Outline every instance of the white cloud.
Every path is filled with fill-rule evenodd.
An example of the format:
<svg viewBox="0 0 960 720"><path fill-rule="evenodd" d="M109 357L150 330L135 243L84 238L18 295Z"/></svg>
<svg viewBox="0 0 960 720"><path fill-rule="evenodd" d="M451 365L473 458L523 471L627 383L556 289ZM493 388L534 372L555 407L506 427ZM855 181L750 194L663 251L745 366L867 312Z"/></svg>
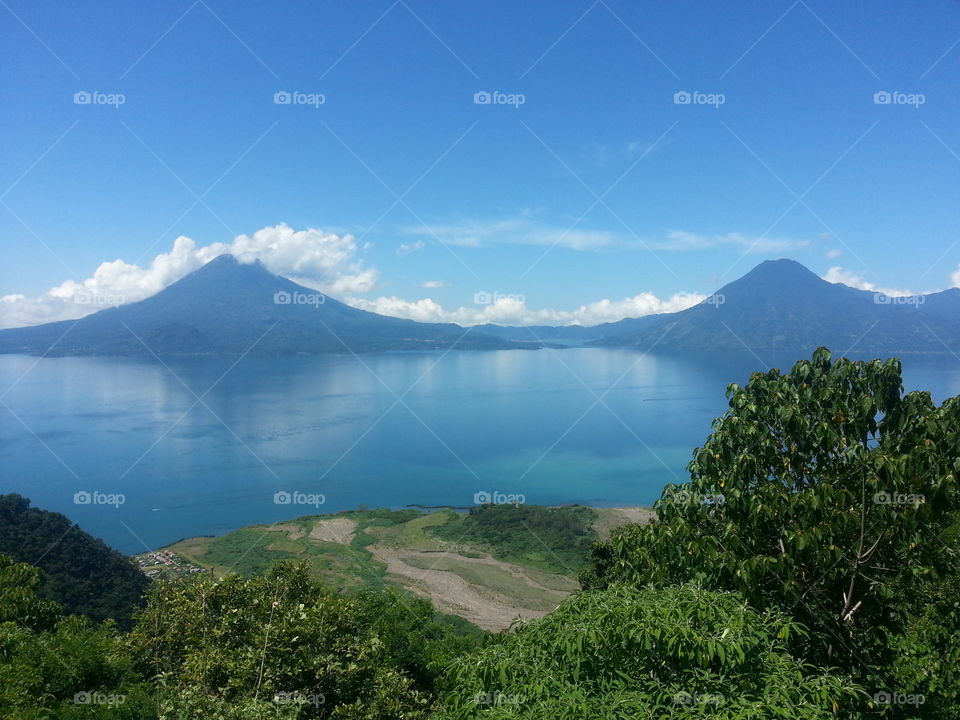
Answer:
<svg viewBox="0 0 960 720"><path fill-rule="evenodd" d="M912 296L918 294L904 289L882 288L873 283L869 282L852 272L846 270L839 266L833 266L821 277L828 282L843 284L858 289L874 292L882 293L890 297L901 297Z"/></svg>
<svg viewBox="0 0 960 720"><path fill-rule="evenodd" d="M672 230L667 233L665 240L652 242L650 246L655 250L672 251L685 251L706 249L727 245L733 245L746 248L749 253L769 253L800 249L811 245L809 240L782 238L753 237L735 232L720 234L707 235L678 230Z"/></svg>
<svg viewBox="0 0 960 720"><path fill-rule="evenodd" d="M450 246L477 248L508 244L523 245L556 246L578 251L593 251L610 248L645 249L664 251L688 251L722 247L744 247L748 253L765 254L789 251L807 247L812 243L805 239L755 237L736 232L709 235L674 229L657 238L640 238L629 233L571 227L551 226L538 221L530 211L525 211L517 216L490 220L466 220L458 222L416 226L405 228L404 233L411 236L430 236Z"/></svg>
<svg viewBox="0 0 960 720"><path fill-rule="evenodd" d="M268 269L302 284L348 300L351 305L383 314L428 322L453 322L468 325L492 322L515 325L547 324L556 325L587 325L685 309L705 299L704 295L681 292L663 300L649 291L618 300L603 299L572 309L530 308L522 296L497 296L492 303L446 308L431 298L408 300L397 297L360 298L356 295L376 289L379 277L377 269L366 267L357 256L360 251L353 236L314 229L295 230L282 223L230 241L199 247L190 237L178 236L168 252L156 255L148 265L141 266L118 260L102 263L89 278L80 281L68 280L35 298L16 293L0 297L0 327L15 327L82 317L104 307L141 300L156 293L220 255L229 252L243 262L262 261ZM693 250L721 245L750 246L752 239L737 233L708 236L676 230L667 234L666 241L674 250ZM914 294L910 290L882 288L841 267L832 266L822 279L896 297ZM552 243L551 231L525 217L493 224L508 236L523 229L531 231L525 242L536 244ZM472 236L478 244L504 241L492 225L478 226L446 226L447 235L466 245ZM589 232L577 241L579 250L617 242L613 236L587 238ZM766 249L804 246L807 241L765 239L760 246ZM441 280L427 280L420 285L429 290L446 286ZM960 287L960 267L949 276L953 286ZM409 247L426 245L420 239Z"/></svg>
<svg viewBox="0 0 960 720"><path fill-rule="evenodd" d="M379 275L378 270L370 268L364 269L357 263L351 263L348 267L349 272L330 278L318 280L312 277L301 277L289 275L279 271L274 272L287 277L301 285L322 291L334 297L354 293L368 292L376 288Z"/></svg>
<svg viewBox="0 0 960 720"><path fill-rule="evenodd" d="M835 259L841 256L844 253L838 249L832 249L825 253L826 257L830 259Z"/></svg>
<svg viewBox="0 0 960 720"><path fill-rule="evenodd" d="M395 251L398 256L401 256L416 252L423 249L426 245L423 241L417 241L412 243L399 245Z"/></svg>
<svg viewBox="0 0 960 720"><path fill-rule="evenodd" d="M951 283L951 287L960 287L960 266L958 266L957 270L952 273L950 277Z"/></svg>
<svg viewBox="0 0 960 720"><path fill-rule="evenodd" d="M528 307L524 298L516 295L498 295L491 297L492 302L482 305L462 306L448 310L431 298L410 301L393 296L370 299L355 298L348 301L353 306L381 314L427 322L452 322L464 325L491 323L513 325L591 325L653 314L679 311L703 301L707 296L694 293L678 293L664 300L648 292L617 301L606 299L583 305L573 310L533 309Z"/></svg>
<svg viewBox="0 0 960 720"><path fill-rule="evenodd" d="M412 236L425 236L435 238L447 245L465 247L486 247L503 244L557 246L582 251L608 247L620 243L618 236L611 232L549 226L534 219L529 212L515 217L497 220L468 220L457 223L423 225L406 228L403 233Z"/></svg>
<svg viewBox="0 0 960 720"><path fill-rule="evenodd" d="M376 288L378 273L355 259L357 248L355 238L350 234L339 235L312 228L297 231L282 223L275 226L262 228L251 236L239 235L230 243L216 243L198 248L194 240L184 236L177 237L170 252L156 255L147 267L118 260L102 263L90 277L81 281L68 280L38 297L28 298L19 293L0 297L0 327L16 327L54 321L79 318L105 307L142 300L158 292L221 254L229 253L246 263L259 259L273 272L288 277L301 284L336 295L366 292Z"/></svg>

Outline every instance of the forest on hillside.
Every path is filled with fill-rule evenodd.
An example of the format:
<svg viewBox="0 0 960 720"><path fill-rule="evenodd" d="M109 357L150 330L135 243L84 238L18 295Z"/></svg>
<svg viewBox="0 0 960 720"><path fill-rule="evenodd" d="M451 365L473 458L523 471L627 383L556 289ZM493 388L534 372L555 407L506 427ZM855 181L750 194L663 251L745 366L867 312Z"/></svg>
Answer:
<svg viewBox="0 0 960 720"><path fill-rule="evenodd" d="M42 570L42 579L37 590L40 598L58 601L66 613L84 615L95 621L103 621L112 618L122 627L129 627L133 611L142 604L149 581L125 556L84 532L62 514L30 507L30 501L16 494L0 495L0 553L16 560L34 565Z"/></svg>

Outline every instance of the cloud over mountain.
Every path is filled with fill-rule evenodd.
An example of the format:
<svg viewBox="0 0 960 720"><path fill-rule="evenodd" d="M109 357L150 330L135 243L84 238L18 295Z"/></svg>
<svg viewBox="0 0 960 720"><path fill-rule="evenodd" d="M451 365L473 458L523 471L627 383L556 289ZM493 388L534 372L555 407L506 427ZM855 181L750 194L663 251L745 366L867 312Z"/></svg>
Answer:
<svg viewBox="0 0 960 720"><path fill-rule="evenodd" d="M411 319L423 322L453 322L463 325L474 325L490 323L512 325L568 325L577 324L586 326L655 314L679 311L705 300L705 295L693 293L677 293L664 300L649 291L621 300L604 299L583 305L572 310L538 309L529 308L523 296L481 293L481 302L473 305L447 309L430 297L412 301L396 297L380 297L373 299L352 299L350 305L380 314Z"/></svg>
<svg viewBox="0 0 960 720"><path fill-rule="evenodd" d="M703 294L681 292L662 298L648 291L617 300L604 298L571 309L531 308L522 295L492 295L472 304L446 307L432 297L409 299L397 296L362 297L379 287L379 270L364 263L356 237L312 228L297 230L282 223L224 242L201 246L187 236L176 237L170 251L158 254L146 265L131 264L120 259L101 263L90 277L80 280L68 280L35 298L16 293L0 297L0 328L20 327L83 317L103 308L135 302L150 297L222 254L231 254L245 264L259 259L272 272L344 300L355 307L390 316L426 322L453 322L465 325L492 323L515 325L590 325L683 310L705 299ZM525 233L537 227L526 218L504 225L433 228L455 244L466 245L505 241L499 234ZM661 249L696 249L723 245L750 249L754 241L745 235L707 236L672 230ZM841 267L833 266L822 276L824 280L895 297L915 294L906 289L882 288ZM582 249L611 243L611 238L574 236L563 239ZM758 245L765 251L804 242L767 238ZM526 241L545 245L558 239L554 232L534 234ZM428 280L419 286L431 290L446 287L440 280ZM950 275L951 286L960 286L960 267ZM423 247L425 240L415 240L408 247Z"/></svg>
<svg viewBox="0 0 960 720"><path fill-rule="evenodd" d="M839 266L833 266L821 277L828 282L843 284L858 289L874 292L878 292L890 297L905 297L919 294L906 289L882 288Z"/></svg>
<svg viewBox="0 0 960 720"><path fill-rule="evenodd" d="M91 277L81 280L68 280L37 297L30 298L18 293L0 298L0 327L17 327L58 320L80 318L102 308L138 301L151 296L220 255L229 253L245 263L261 260L271 272L288 277L298 283L336 296L369 291L376 287L379 274L356 257L358 250L355 238L348 234L340 235L313 228L295 230L284 223L260 229L251 235L239 235L230 243L219 242L199 248L193 239L183 236L176 238L170 251L156 255L148 265L143 266L119 260L101 263Z"/></svg>

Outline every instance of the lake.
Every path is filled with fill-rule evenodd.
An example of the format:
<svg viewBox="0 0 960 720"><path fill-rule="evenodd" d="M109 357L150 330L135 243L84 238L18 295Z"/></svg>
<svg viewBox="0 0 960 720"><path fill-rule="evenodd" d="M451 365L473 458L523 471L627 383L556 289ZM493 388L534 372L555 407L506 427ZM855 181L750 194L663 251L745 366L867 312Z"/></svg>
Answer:
<svg viewBox="0 0 960 720"><path fill-rule="evenodd" d="M628 349L576 349L557 350L386 354L360 356L202 357L153 359L0 357L0 442L0 492L17 492L31 499L35 507L62 512L87 531L125 552L143 552L189 536L218 534L245 525L359 507L401 507L409 504L470 506L478 493L524 496L528 504L651 505L665 483L683 481L692 450L706 439L712 419L726 410L725 387L768 365L787 370L794 358L729 354L692 356L645 355ZM906 389L929 389L938 403L960 392L960 360L947 356L907 358L903 363Z"/></svg>

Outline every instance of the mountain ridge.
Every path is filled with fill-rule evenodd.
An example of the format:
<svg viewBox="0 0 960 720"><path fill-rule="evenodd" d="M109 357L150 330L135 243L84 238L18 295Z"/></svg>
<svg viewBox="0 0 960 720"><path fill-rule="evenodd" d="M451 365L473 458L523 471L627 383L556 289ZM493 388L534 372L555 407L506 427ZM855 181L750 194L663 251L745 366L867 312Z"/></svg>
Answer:
<svg viewBox="0 0 960 720"><path fill-rule="evenodd" d="M854 351L886 353L953 353L960 349L960 290L955 288L926 295L891 297L881 292L856 289L843 284L827 282L793 259L765 260L743 276L718 289L704 301L680 312L658 315L639 328L626 320L610 325L603 338L588 343L594 346L656 348L663 350L750 350L807 352L824 345L840 353Z"/></svg>
<svg viewBox="0 0 960 720"><path fill-rule="evenodd" d="M503 326L490 324L466 327L451 323L427 323L380 315L354 307L270 272L259 260L246 264L231 255L221 255L149 298L127 305L105 309L80 319L0 331L0 352L51 355L212 354L321 354L450 349L472 350L586 346L653 348L663 351L748 350L807 352L824 344L837 352L918 353L960 353L960 289L953 288L936 293L897 298L824 280L797 261L788 259L766 260L688 309L590 326Z"/></svg>
<svg viewBox="0 0 960 720"><path fill-rule="evenodd" d="M502 349L540 347L538 343L505 340L453 324L431 324L379 315L344 304L331 297L270 272L261 262L243 263L227 253L216 258L152 296L128 305L105 309L77 320L61 321L31 327L0 330L0 353L23 353L36 355L227 354L355 353L400 350L445 349Z"/></svg>

